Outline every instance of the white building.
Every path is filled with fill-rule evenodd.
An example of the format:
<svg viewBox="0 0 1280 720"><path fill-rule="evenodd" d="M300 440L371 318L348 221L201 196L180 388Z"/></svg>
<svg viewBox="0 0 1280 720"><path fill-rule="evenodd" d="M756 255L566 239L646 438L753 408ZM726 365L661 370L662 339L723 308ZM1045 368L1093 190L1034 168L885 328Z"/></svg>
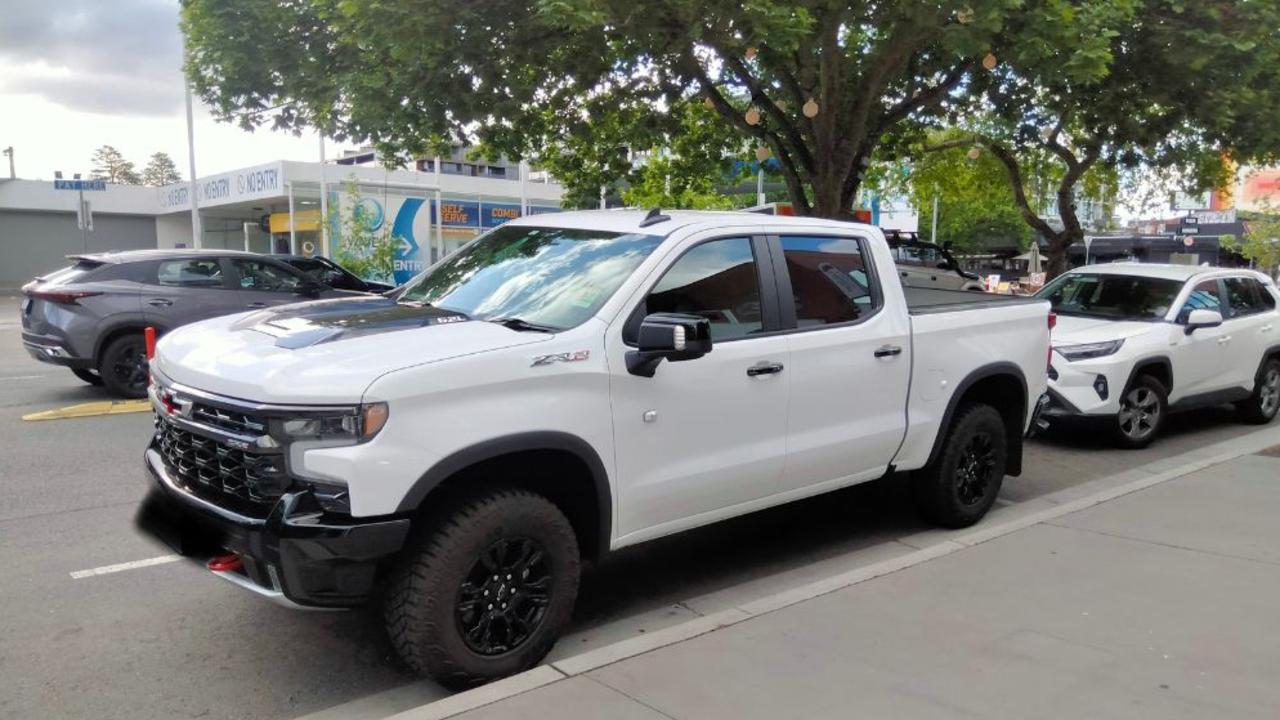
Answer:
<svg viewBox="0 0 1280 720"><path fill-rule="evenodd" d="M61 267L69 254L143 248L200 247L283 253L331 255L352 213L358 212L367 230L396 239L396 280L403 280L484 230L522 214L558 211L563 190L559 184L522 178L517 166L499 165L504 171L473 175L433 167L429 172L387 169L377 166L338 164L342 159L328 164L279 161L200 178L194 183L201 235L194 238L191 213L192 185L186 182L159 188L107 184L100 189L62 189L47 181L0 180L0 289L13 290L34 276ZM82 228L77 210L82 195L90 207L90 222ZM329 205L329 233L321 233L321 205ZM322 204L321 185L328 191Z"/></svg>

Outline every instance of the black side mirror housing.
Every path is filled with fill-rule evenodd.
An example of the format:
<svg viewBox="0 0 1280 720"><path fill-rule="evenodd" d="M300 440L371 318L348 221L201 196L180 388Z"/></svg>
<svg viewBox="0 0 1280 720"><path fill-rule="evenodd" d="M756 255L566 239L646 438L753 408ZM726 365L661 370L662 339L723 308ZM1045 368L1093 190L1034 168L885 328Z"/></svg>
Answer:
<svg viewBox="0 0 1280 720"><path fill-rule="evenodd" d="M664 359L674 362L692 360L711 352L712 344L710 322L707 318L695 315L668 313L655 313L646 316L640 326L637 339L637 349L626 353L627 372L642 377L653 377L659 363Z"/></svg>

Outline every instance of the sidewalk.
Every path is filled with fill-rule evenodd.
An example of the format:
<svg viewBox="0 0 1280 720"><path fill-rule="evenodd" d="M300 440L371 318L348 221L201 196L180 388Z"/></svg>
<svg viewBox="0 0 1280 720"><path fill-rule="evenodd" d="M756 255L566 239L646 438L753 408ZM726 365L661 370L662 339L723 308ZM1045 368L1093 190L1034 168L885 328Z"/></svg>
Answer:
<svg viewBox="0 0 1280 720"><path fill-rule="evenodd" d="M721 718L1276 718L1280 698L1280 458L1261 453L1244 456L977 544L965 542L934 559L777 609L707 617L691 638L618 661L596 658L597 669L545 666L486 688L400 714L395 720L522 718L698 719ZM454 715L482 703L491 688L496 702ZM496 700L524 685L526 692Z"/></svg>

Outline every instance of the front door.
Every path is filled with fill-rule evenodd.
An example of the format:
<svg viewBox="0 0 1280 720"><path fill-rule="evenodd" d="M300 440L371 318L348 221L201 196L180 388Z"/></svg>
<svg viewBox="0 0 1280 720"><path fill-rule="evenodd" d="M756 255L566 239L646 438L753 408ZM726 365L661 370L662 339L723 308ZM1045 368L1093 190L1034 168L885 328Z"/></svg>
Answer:
<svg viewBox="0 0 1280 720"><path fill-rule="evenodd" d="M1199 328L1188 335L1185 331L1185 323L1191 311L1198 309L1209 310L1221 313L1225 319L1230 314L1222 300L1220 280L1206 278L1193 287L1179 312L1178 324L1170 327L1173 365L1173 397L1177 399L1231 387L1231 381L1225 369L1230 364L1231 334L1225 321L1222 326Z"/></svg>
<svg viewBox="0 0 1280 720"><path fill-rule="evenodd" d="M786 272L779 277L783 325L790 328L790 402L788 420L788 456L781 486L783 491L870 479L884 473L899 448L906 431L906 403L910 373L910 328L905 314L884 309L884 297L874 273L870 245L864 238L796 235L783 235L778 239L774 254L784 257Z"/></svg>
<svg viewBox="0 0 1280 720"><path fill-rule="evenodd" d="M611 327L605 342L610 370L619 500L617 539L626 544L734 514L733 508L776 493L785 457L788 391L791 375L786 336L760 336L771 329L776 301L771 277L765 275L768 251L762 240L736 237L713 239L689 246L663 273L622 327ZM713 348L708 355L689 361L660 363L652 379L628 374L625 359L640 318L655 311L698 314L711 320Z"/></svg>
<svg viewBox="0 0 1280 720"><path fill-rule="evenodd" d="M231 260L234 270L234 280L238 288L242 309L250 310L303 301L311 299L298 294L306 280L301 274L289 271L273 263L255 259L235 258Z"/></svg>

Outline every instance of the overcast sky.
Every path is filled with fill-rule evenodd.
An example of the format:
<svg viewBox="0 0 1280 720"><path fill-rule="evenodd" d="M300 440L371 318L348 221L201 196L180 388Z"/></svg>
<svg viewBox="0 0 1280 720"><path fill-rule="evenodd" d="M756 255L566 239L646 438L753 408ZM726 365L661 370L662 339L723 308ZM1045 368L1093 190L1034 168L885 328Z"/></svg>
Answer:
<svg viewBox="0 0 1280 720"><path fill-rule="evenodd" d="M18 177L30 179L52 179L54 170L88 173L92 151L103 144L113 145L141 170L150 154L160 150L172 156L185 178L188 174L186 135L177 0L2 0L0 12L0 147L14 146ZM251 133L212 120L206 109L197 104L195 125L197 174L201 176L278 159L318 160L318 138L313 134L299 137L263 129ZM339 149L330 142L328 149L331 158ZM0 164L0 172L7 176L7 168Z"/></svg>

